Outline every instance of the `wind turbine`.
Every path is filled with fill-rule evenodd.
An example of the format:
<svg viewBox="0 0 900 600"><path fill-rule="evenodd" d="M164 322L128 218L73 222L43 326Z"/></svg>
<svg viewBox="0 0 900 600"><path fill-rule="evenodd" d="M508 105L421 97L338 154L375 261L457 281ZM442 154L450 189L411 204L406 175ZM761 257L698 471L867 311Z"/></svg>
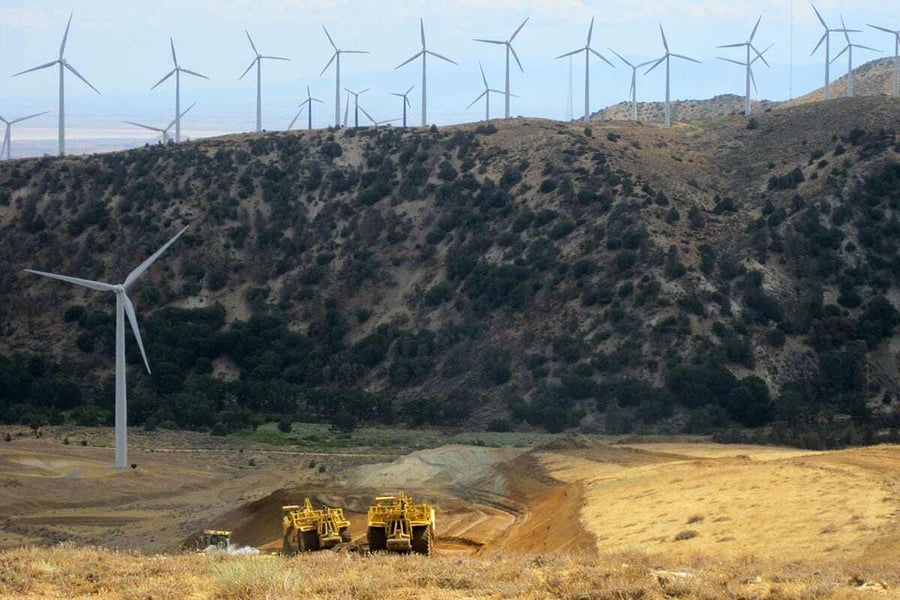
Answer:
<svg viewBox="0 0 900 600"><path fill-rule="evenodd" d="M238 80L242 80L247 73L252 69L254 65L257 67L257 95L256 118L256 132L262 132L262 111L261 88L261 66L263 60L268 60L289 61L290 59L281 57L260 55L248 31L245 31L249 42L256 56Z"/></svg>
<svg viewBox="0 0 900 600"><path fill-rule="evenodd" d="M127 408L126 385L125 344L125 327L124 320L126 313L147 370L151 372L142 341L133 304L127 296L127 291L146 270L187 230L186 226L158 250L130 273L122 283L117 285L27 269L26 272L54 279L99 291L116 293L116 359L115 414L116 468L123 469L128 467L127 450Z"/></svg>
<svg viewBox="0 0 900 600"><path fill-rule="evenodd" d="M892 97L900 97L900 30L892 30L876 25L867 25L870 27L893 35L895 39L894 71L893 76L893 80Z"/></svg>
<svg viewBox="0 0 900 600"><path fill-rule="evenodd" d="M614 50L610 47L610 51L614 54L624 63L629 66L632 70L631 85L629 94L631 98L631 105L632 121L638 121L638 111L636 87L637 78L636 78L638 69L642 68L654 62L655 61L648 61L635 65L628 61Z"/></svg>
<svg viewBox="0 0 900 600"><path fill-rule="evenodd" d="M361 109L359 105L359 96L370 90L367 88L359 92L355 92L349 89L345 88L348 93L348 104L347 108L349 111L349 96L351 93L354 97L354 106L355 110L354 121L354 127L357 128L359 127L359 113ZM374 122L375 122L363 109L362 112ZM347 117L345 111L345 127Z"/></svg>
<svg viewBox="0 0 900 600"><path fill-rule="evenodd" d="M669 49L662 25L660 25L660 30L664 46L666 51L665 55L656 61L651 68L644 73L648 74L665 61L666 67L666 88L665 111L665 127L671 127L670 96L670 59L673 57L693 62L698 64L701 62L683 55L671 53Z"/></svg>
<svg viewBox="0 0 900 600"><path fill-rule="evenodd" d="M841 21L847 45L832 60L833 63L845 53L848 53L848 78L846 94L847 97L853 97L854 93L853 80L853 49L856 48L877 52L881 51L870 47L852 43L842 15L841 17Z"/></svg>
<svg viewBox="0 0 900 600"><path fill-rule="evenodd" d="M406 128L407 126L407 107L411 106L408 96L415 86L413 85L404 93L392 93L392 95L402 98L403 102L403 115L402 119L403 127Z"/></svg>
<svg viewBox="0 0 900 600"><path fill-rule="evenodd" d="M506 76L505 99L505 118L510 119L510 55L512 55L523 74L524 69L512 45L512 43L529 19L527 17L518 28L517 28L509 39L505 41L481 39L476 39L473 41L498 45L504 45L506 48L506 65L505 72Z"/></svg>
<svg viewBox="0 0 900 600"><path fill-rule="evenodd" d="M825 72L824 99L829 100L831 96L830 93L830 65L831 61L830 52L830 33L838 33L859 32L859 30L833 29L829 28L819 12L813 3L812 7L815 13L825 30L825 32L810 55L814 55L824 41L826 50L825 59Z"/></svg>
<svg viewBox="0 0 900 600"><path fill-rule="evenodd" d="M585 47L566 53L555 58L559 59L575 55L584 52L585 54L585 109L584 120L585 124L589 124L590 120L590 54L592 53L615 69L615 66L603 56L591 47L592 34L594 22L594 18L592 17L588 33Z"/></svg>
<svg viewBox="0 0 900 600"><path fill-rule="evenodd" d="M73 66L68 63L64 57L64 52L73 15L71 13L69 18L62 42L60 47L58 59L20 72L13 75L15 77L27 73L51 67L58 64L59 66L59 102L58 125L58 150L59 156L65 156L65 101L64 97L65 79L65 70L68 70L82 81L98 94L101 93L79 73Z"/></svg>
<svg viewBox="0 0 900 600"><path fill-rule="evenodd" d="M482 78L484 85L484 90L471 104L467 106L467 110L477 103L481 98L485 98L485 119L486 121L490 120L490 93L503 94L505 93L503 91L490 88L484 72L483 67L479 61Z"/></svg>
<svg viewBox="0 0 900 600"><path fill-rule="evenodd" d="M308 111L308 129L312 130L312 103L316 102L321 104L325 104L322 100L312 97L309 86L307 86L308 98L304 102L299 105L299 110L290 124L287 131L290 131L297 120L306 108Z"/></svg>
<svg viewBox="0 0 900 600"><path fill-rule="evenodd" d="M324 31L335 52L320 74L320 78L324 74L332 63L336 61L336 76L335 99L335 126L340 127L340 117L341 91L340 78L341 54L368 54L368 51L342 50L337 47L326 28L323 26Z"/></svg>
<svg viewBox="0 0 900 600"><path fill-rule="evenodd" d="M746 47L746 62L741 62L731 59L719 57L722 60L746 67L746 87L745 110L745 115L750 116L752 108L751 83L756 86L752 70L752 65L755 60L760 59L770 68L762 53L752 44L761 21L761 15L754 27L748 40L741 43L718 46L718 48L731 48ZM751 60L751 50L755 53L756 57Z"/></svg>
<svg viewBox="0 0 900 600"><path fill-rule="evenodd" d="M122 121L125 123L145 129L157 132L162 134L162 140L165 145L170 140L168 133L175 124L177 122L173 119L165 128L161 128L147 125L131 121ZM197 103L192 103L186 110L181 113L181 118L183 118Z"/></svg>
<svg viewBox="0 0 900 600"><path fill-rule="evenodd" d="M6 125L5 132L2 146L0 146L0 158L1 160L5 150L6 160L11 160L11 129L12 125L46 114L50 111L46 111L44 112L38 113L12 120L7 120L0 115L0 120Z"/></svg>
<svg viewBox="0 0 900 600"><path fill-rule="evenodd" d="M180 99L180 74L183 72L204 79L210 79L204 75L179 66L174 46L174 41L170 37L170 42L174 68L150 89L153 90L174 75L176 80L175 126L175 143L181 142L181 122Z"/></svg>
<svg viewBox="0 0 900 600"><path fill-rule="evenodd" d="M427 127L427 84L426 69L427 55L430 55L452 64L457 65L455 61L427 49L423 21L420 17L420 31L422 47L419 52L395 68L396 70L415 60L421 56L422 58L422 116L421 127ZM406 110L406 106L404 104L404 114ZM407 123L404 122L404 128Z"/></svg>

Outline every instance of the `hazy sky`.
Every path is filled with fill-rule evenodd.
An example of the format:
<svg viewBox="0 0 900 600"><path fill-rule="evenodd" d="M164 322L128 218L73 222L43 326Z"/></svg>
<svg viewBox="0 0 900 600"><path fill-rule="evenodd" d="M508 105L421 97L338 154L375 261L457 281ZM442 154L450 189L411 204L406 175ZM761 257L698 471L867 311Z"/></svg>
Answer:
<svg viewBox="0 0 900 600"><path fill-rule="evenodd" d="M740 50L716 50L716 45L745 41L758 15L764 16L756 41L760 47L777 44L768 55L771 71L760 64L756 74L761 98L782 99L789 97L791 53L791 5L794 13L793 95L801 95L823 83L823 53L809 57L822 31L808 2L785 0L427 0L0 0L0 74L10 74L55 59L70 10L75 12L65 57L104 94L98 97L74 77L67 76L67 113L73 139L89 130L117 134L122 118L165 125L174 113L174 79L151 92L150 87L172 68L168 37L173 36L181 65L208 75L211 81L183 77L182 103L199 102L185 126L187 132L252 130L255 116L255 77L238 78L254 57L243 32L248 29L262 53L291 57L293 61L264 63L264 128L284 129L309 86L326 104L317 106L314 124L321 127L333 121L334 85L333 66L322 78L318 75L333 53L321 28L327 26L339 47L372 51L371 55L345 56L342 83L355 89L371 88L360 101L378 120L400 116L400 100L388 94L415 85L411 120L418 120L421 67L418 61L398 70L394 68L419 50L418 19L424 16L429 48L457 61L459 66L429 61L429 121L440 124L478 120L484 112L480 104L467 112L465 108L483 89L477 65L481 59L493 87L503 88L503 47L473 43L472 37L506 39L525 17L531 17L515 43L526 72L513 71L513 114L565 119L569 80L568 59L556 61L553 57L584 45L590 17L596 17L593 46L619 66L615 70L596 60L592 61L592 110L621 101L627 97L631 71L606 50L608 46L637 61L646 61L663 53L657 24L664 25L672 51L704 61L702 65L673 62L672 98L705 98L721 93L743 93L742 68L714 59L718 55L742 59ZM7 117L45 110L53 111L22 128L20 135L55 135L57 71L51 69L3 80L0 90L0 115ZM864 26L871 22L900 29L900 4L895 0L821 0L816 4L831 27L838 27L842 13L849 27L862 29L853 42L883 49L885 54L856 53L858 64L894 51L891 38ZM639 100L659 100L664 94L664 72L660 69L639 79ZM583 60L575 60L574 91L576 116L583 111ZM835 78L847 71L844 58L832 66ZM500 117L502 102L498 96L492 107ZM843 40L834 36L833 48L843 48Z"/></svg>

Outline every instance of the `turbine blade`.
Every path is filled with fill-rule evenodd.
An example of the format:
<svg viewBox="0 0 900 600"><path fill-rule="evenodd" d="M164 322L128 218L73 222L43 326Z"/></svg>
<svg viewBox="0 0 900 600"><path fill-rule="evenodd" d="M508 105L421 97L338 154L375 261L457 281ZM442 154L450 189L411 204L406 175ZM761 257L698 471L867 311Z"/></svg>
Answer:
<svg viewBox="0 0 900 600"><path fill-rule="evenodd" d="M576 50L554 57L556 58L554 59L559 59L577 54L578 54L585 51L585 48L581 48Z"/></svg>
<svg viewBox="0 0 900 600"><path fill-rule="evenodd" d="M635 65L634 65L627 60L614 50L611 48L608 49L614 54L624 63L630 67L635 68Z"/></svg>
<svg viewBox="0 0 900 600"><path fill-rule="evenodd" d="M70 64L66 62L67 63L63 63L66 69L73 73L77 77L81 80L98 94L100 94L99 90L96 88L89 82Z"/></svg>
<svg viewBox="0 0 900 600"><path fill-rule="evenodd" d="M745 43L733 44L723 45L715 46L720 49L723 48L727 48L744 47L749 44Z"/></svg>
<svg viewBox="0 0 900 600"><path fill-rule="evenodd" d="M408 97L405 96L404 98L406 106L409 107L411 107L411 103Z"/></svg>
<svg viewBox="0 0 900 600"><path fill-rule="evenodd" d="M78 278L34 270L29 269L25 269L26 272L58 280L80 286L100 291L115 291L116 287L113 285L107 283L99 282Z"/></svg>
<svg viewBox="0 0 900 600"><path fill-rule="evenodd" d="M70 27L73 16L73 13L70 13L70 16L66 28L59 52L59 58L62 59L64 54L64 52L66 45Z"/></svg>
<svg viewBox="0 0 900 600"><path fill-rule="evenodd" d="M209 77L208 77L197 72L192 71L184 68L180 68L181 71L197 77L209 80Z"/></svg>
<svg viewBox="0 0 900 600"><path fill-rule="evenodd" d="M124 298L124 308L142 356L148 374L152 374L149 365L138 325L134 307L127 294L123 294Z"/></svg>
<svg viewBox="0 0 900 600"><path fill-rule="evenodd" d="M49 113L49 111L45 111L43 112L37 113L16 119L8 122L9 125L15 124L21 122Z"/></svg>
<svg viewBox="0 0 900 600"><path fill-rule="evenodd" d="M826 32L819 41L817 45L815 47L810 56L814 55L819 48L822 44L827 38L829 34L828 30Z"/></svg>
<svg viewBox="0 0 900 600"><path fill-rule="evenodd" d="M513 56L520 69L520 71L524 73L524 69L515 50L512 46L513 45L509 45L509 49Z"/></svg>
<svg viewBox="0 0 900 600"><path fill-rule="evenodd" d="M307 87L308 99L312 99L310 87L308 84Z"/></svg>
<svg viewBox="0 0 900 600"><path fill-rule="evenodd" d="M751 44L756 34L762 18L761 14L753 29L750 37L749 41Z"/></svg>
<svg viewBox="0 0 900 600"><path fill-rule="evenodd" d="M189 107L182 112L180 116L181 117L183 118L196 104L197 103L192 103Z"/></svg>
<svg viewBox="0 0 900 600"><path fill-rule="evenodd" d="M498 45L504 45L507 43L504 41L491 40L483 39L474 39L473 41Z"/></svg>
<svg viewBox="0 0 900 600"><path fill-rule="evenodd" d="M186 226L167 242L158 250L130 273L123 284L126 289L130 287L164 252L189 228Z"/></svg>
<svg viewBox="0 0 900 600"><path fill-rule="evenodd" d="M592 37L592 35L594 23L594 17L592 17L590 23L589 30L587 38L587 42L586 46L590 48Z"/></svg>
<svg viewBox="0 0 900 600"><path fill-rule="evenodd" d="M257 63L260 59L257 56L250 64L247 68L239 78L239 81L243 79Z"/></svg>
<svg viewBox="0 0 900 600"><path fill-rule="evenodd" d="M718 59L738 65L747 67L746 63L740 62L729 58L719 57L715 57L718 58Z"/></svg>
<svg viewBox="0 0 900 600"><path fill-rule="evenodd" d="M862 45L854 44L852 44L853 47L861 49L865 49L871 51L878 52L882 52L881 50L866 46Z"/></svg>
<svg viewBox="0 0 900 600"><path fill-rule="evenodd" d="M338 49L330 35L326 27L323 24L323 29L330 43L336 52L338 52Z"/></svg>
<svg viewBox="0 0 900 600"><path fill-rule="evenodd" d="M322 100L314 98L311 98L312 101L322 104L324 104L324 102Z"/></svg>
<svg viewBox="0 0 900 600"><path fill-rule="evenodd" d="M646 71L645 74L646 75L653 71L656 68L664 61L665 61L668 55L666 55L656 61L651 68Z"/></svg>
<svg viewBox="0 0 900 600"><path fill-rule="evenodd" d="M678 54L671 54L672 57L674 57L685 60L693 62L701 65L701 61L682 55Z"/></svg>
<svg viewBox="0 0 900 600"><path fill-rule="evenodd" d="M846 24L844 20L843 15L841 15L840 18L842 26L844 30L844 33L847 44L850 45L851 41L849 36L849 32L846 27Z"/></svg>
<svg viewBox="0 0 900 600"><path fill-rule="evenodd" d="M153 86L152 85L151 90L154 89L160 85L176 73L176 69L174 69L165 76L158 82Z"/></svg>
<svg viewBox="0 0 900 600"><path fill-rule="evenodd" d="M762 60L762 61L767 67L771 68L770 64L767 61L764 56L775 44L771 44L761 52L754 46L751 45L751 47L758 56L752 60L751 63L752 64L758 60Z"/></svg>
<svg viewBox="0 0 900 600"><path fill-rule="evenodd" d="M397 70L415 60L424 54L425 53L424 49L413 56L396 67L395 66L395 70Z"/></svg>
<svg viewBox="0 0 900 600"><path fill-rule="evenodd" d="M515 40L515 39L520 32L526 24L530 18L526 18L522 23L515 31L512 35L509 40L510 43Z"/></svg>
<svg viewBox="0 0 900 600"><path fill-rule="evenodd" d="M754 93L758 95L758 90L753 70L750 67L750 76L752 84L754 89Z"/></svg>
<svg viewBox="0 0 900 600"><path fill-rule="evenodd" d="M486 90L483 92L474 100L466 107L466 111L470 108L483 98L487 94L489 90Z"/></svg>
<svg viewBox="0 0 900 600"><path fill-rule="evenodd" d="M657 61L651 60L639 64L634 67L636 69L638 69L653 63Z"/></svg>
<svg viewBox="0 0 900 600"><path fill-rule="evenodd" d="M164 129L135 122L126 120L121 122L128 124L141 128L161 133L165 131Z"/></svg>
<svg viewBox="0 0 900 600"><path fill-rule="evenodd" d="M259 53L248 31L245 28L245 32L249 42L252 48L254 53L258 58L259 54Z"/></svg>
<svg viewBox="0 0 900 600"><path fill-rule="evenodd" d="M868 26L875 29L895 35L898 33L894 31L881 26L873 25L869 24Z"/></svg>
<svg viewBox="0 0 900 600"><path fill-rule="evenodd" d="M361 106L360 105L359 109L373 124L377 126L378 124L372 116Z"/></svg>
<svg viewBox="0 0 900 600"><path fill-rule="evenodd" d="M413 85L405 92L404 96L407 96L415 87L415 85Z"/></svg>
<svg viewBox="0 0 900 600"><path fill-rule="evenodd" d="M822 25L826 30L828 29L827 25L821 15L813 3L812 7L815 12L815 13Z"/></svg>
<svg viewBox="0 0 900 600"><path fill-rule="evenodd" d="M450 59L435 52L431 51L425 51L426 53L443 60L449 63L456 65L458 65L458 63L457 62Z"/></svg>
<svg viewBox="0 0 900 600"><path fill-rule="evenodd" d="M482 63L479 60L479 65L482 77L485 87L485 89L489 87L484 71Z"/></svg>
<svg viewBox="0 0 900 600"><path fill-rule="evenodd" d="M174 40L170 36L170 42L171 50L173 61L173 63L176 68L178 67L177 58L174 45Z"/></svg>
<svg viewBox="0 0 900 600"><path fill-rule="evenodd" d="M669 49L662 25L660 23L660 30L665 49L666 49L667 53L669 52Z"/></svg>
<svg viewBox="0 0 900 600"><path fill-rule="evenodd" d="M588 48L589 51L612 67L616 68L614 64L612 63L605 57L598 52L591 48Z"/></svg>
<svg viewBox="0 0 900 600"><path fill-rule="evenodd" d="M50 67L56 65L60 60L54 60L54 61L43 64L14 74L10 77L15 77L24 74L35 71Z"/></svg>
<svg viewBox="0 0 900 600"><path fill-rule="evenodd" d="M345 51L341 51L341 53L346 54L369 54L372 52L368 51L364 51L348 50L343 50Z"/></svg>
<svg viewBox="0 0 900 600"><path fill-rule="evenodd" d="M320 78L325 73L330 66L335 60L337 56L337 53L335 53L328 62L322 70L320 74Z"/></svg>
<svg viewBox="0 0 900 600"><path fill-rule="evenodd" d="M848 45L843 48L840 52L828 62L833 63L849 50L850 46Z"/></svg>
<svg viewBox="0 0 900 600"><path fill-rule="evenodd" d="M628 96L630 100L633 96L635 91L636 85L636 78L633 73L633 75L631 81L631 83Z"/></svg>
<svg viewBox="0 0 900 600"><path fill-rule="evenodd" d="M426 43L425 36L423 19L421 17L420 20L420 31L422 47L423 49L426 47Z"/></svg>
<svg viewBox="0 0 900 600"><path fill-rule="evenodd" d="M302 114L305 108L305 104L301 105L300 109L292 120L288 128L288 132L292 129L296 122Z"/></svg>
<svg viewBox="0 0 900 600"><path fill-rule="evenodd" d="M291 59L289 58L274 56L273 56L264 55L260 57L261 59L272 60L287 61L291 61Z"/></svg>

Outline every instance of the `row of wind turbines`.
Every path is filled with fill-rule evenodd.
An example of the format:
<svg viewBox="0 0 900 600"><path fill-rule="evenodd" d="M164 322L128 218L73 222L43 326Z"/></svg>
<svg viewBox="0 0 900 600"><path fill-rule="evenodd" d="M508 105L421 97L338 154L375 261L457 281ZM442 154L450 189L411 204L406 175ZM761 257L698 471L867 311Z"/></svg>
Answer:
<svg viewBox="0 0 900 600"><path fill-rule="evenodd" d="M341 106L343 93L347 92L343 122L344 126L348 125L350 95L354 103L354 125L358 127L360 111L374 126L399 121L407 127L407 109L412 106L409 96L415 85L403 93L393 92L402 100L403 118L377 121L359 104L359 96L369 90L355 91L341 86L341 62L344 55L370 54L364 50L349 50L338 47L329 31L323 26L324 33L333 50L332 56L320 73L320 78L335 64L335 126L341 126ZM815 53L825 44L825 100L830 99L830 66L844 54L848 55L848 75L847 96L854 94L852 74L854 50L879 51L873 48L853 43L849 35L861 31L847 28L842 16L840 28L830 28L814 4L813 9L825 32L811 54ZM671 127L671 59L676 59L696 63L701 61L671 51L664 30L659 26L664 52L660 59L634 64L614 50L609 49L621 62L632 70L630 90L631 118L637 121L637 73L646 67L645 76L665 63L666 80L664 125ZM502 46L505 53L505 88L501 90L491 88L480 64L484 90L467 108L485 100L485 119L490 119L491 94L504 96L504 118L510 118L511 85L511 59L524 74L524 68L513 44L529 20L525 18L508 39L474 39L479 43ZM16 73L13 77L56 66L59 71L58 151L61 156L65 154L65 72L69 71L95 92L101 93L65 59L65 50L72 19L70 15L56 60ZM180 66L173 41L170 37L173 69L150 89L155 89L174 76L175 82L175 109L173 121L166 127L151 126L131 121L125 123L161 133L164 142L169 141L169 131L174 127L174 142L181 142L181 120L194 105L181 111L181 74L204 79L210 79L197 71ZM717 58L744 67L746 75L745 113L749 115L752 109L752 89L756 90L756 79L753 68L758 61L770 67L765 55L773 45L761 50L753 43L763 17L759 17L747 41L723 45L717 48L745 48L744 61L721 57ZM427 126L427 69L429 56L457 66L455 61L428 48L423 22L420 18L420 50L395 68L401 68L421 58L421 126ZM256 132L262 131L262 66L264 61L290 61L285 57L261 54L249 33L245 32L254 56L250 64L238 79L242 80L256 67ZM592 46L594 21L592 17L584 46L556 57L560 59L585 53L585 93L584 122L590 122L590 71L592 55L615 69L614 64ZM893 97L900 97L900 31L877 25L868 25L874 29L892 35L894 39ZM287 129L293 128L303 112L307 112L307 125L311 130L313 106L325 102L313 97L308 85L307 96ZM11 125L46 114L45 112L11 120L0 118L7 126L0 155L10 156ZM836 56L831 56L831 34L843 34L846 44Z"/></svg>

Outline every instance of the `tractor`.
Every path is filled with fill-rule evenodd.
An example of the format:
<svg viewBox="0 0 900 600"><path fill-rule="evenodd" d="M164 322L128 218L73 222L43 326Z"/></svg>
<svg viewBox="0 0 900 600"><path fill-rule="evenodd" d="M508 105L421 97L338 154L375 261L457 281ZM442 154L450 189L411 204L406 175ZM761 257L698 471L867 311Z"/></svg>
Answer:
<svg viewBox="0 0 900 600"><path fill-rule="evenodd" d="M384 551L402 553L412 553L431 556L433 552L435 521L435 511L428 503L414 504L412 498L400 491L397 496L388 496L376 497L374 503L368 510L368 526L367 535L370 552Z"/></svg>
<svg viewBox="0 0 900 600"><path fill-rule="evenodd" d="M350 522L344 517L342 508L331 508L326 506L321 509L315 509L310 499L305 497L304 506L288 505L282 507L283 521L283 553L290 554L297 552L307 552L333 548L337 545L351 541Z"/></svg>

